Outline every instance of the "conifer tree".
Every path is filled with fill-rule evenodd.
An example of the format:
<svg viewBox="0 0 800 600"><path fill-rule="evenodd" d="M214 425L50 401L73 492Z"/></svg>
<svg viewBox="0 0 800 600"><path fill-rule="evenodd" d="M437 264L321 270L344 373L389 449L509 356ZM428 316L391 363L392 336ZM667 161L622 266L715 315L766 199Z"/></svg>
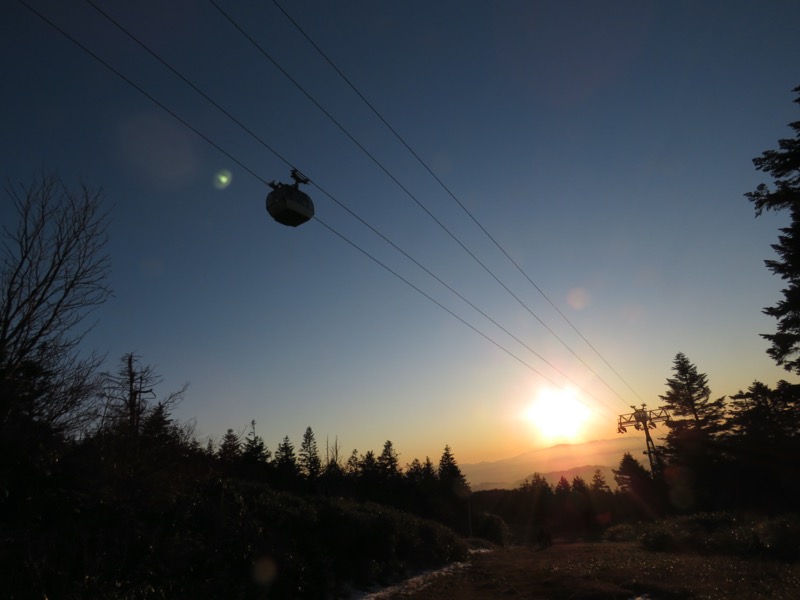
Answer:
<svg viewBox="0 0 800 600"><path fill-rule="evenodd" d="M392 442L388 440L384 444L383 450L377 459L378 467L381 474L381 478L386 482L396 482L402 474L399 465L399 457L393 446Z"/></svg>
<svg viewBox="0 0 800 600"><path fill-rule="evenodd" d="M729 425L731 430L725 437L725 449L733 463L731 470L735 478L733 494L742 506L772 509L791 506L800 490L800 472L796 466L797 458L800 453L800 385L781 381L773 388L759 381L754 381L746 392L741 391L731 397ZM742 480L749 481L747 486L740 486Z"/></svg>
<svg viewBox="0 0 800 600"><path fill-rule="evenodd" d="M724 455L721 434L726 430L725 397L712 400L706 374L700 373L684 354L678 352L673 363L674 377L667 379L668 392L660 396L671 417L666 423L669 430L663 452L672 468L671 484L674 503L681 508L714 508L715 497L721 493Z"/></svg>
<svg viewBox="0 0 800 600"><path fill-rule="evenodd" d="M660 397L672 418L666 423L670 430L667 436L667 453L680 459L683 451L691 450L690 446L696 446L703 451L708 449L704 443L710 440L724 429L725 417L725 397L711 401L711 391L708 385L707 375L699 372L683 353L677 353L673 363L674 376L667 379L668 391Z"/></svg>
<svg viewBox="0 0 800 600"><path fill-rule="evenodd" d="M430 458L427 455L423 463L416 458L411 463L407 465L404 475L405 479L413 486L431 488L435 485L438 476L435 468Z"/></svg>
<svg viewBox="0 0 800 600"><path fill-rule="evenodd" d="M470 489L465 477L462 473L452 452L447 444L440 459L437 473L440 484L445 491L445 493L452 494L458 497L465 497L469 495Z"/></svg>
<svg viewBox="0 0 800 600"><path fill-rule="evenodd" d="M231 428L229 428L221 441L217 453L217 457L224 463L229 464L233 464L238 461L241 456L241 440L239 435Z"/></svg>
<svg viewBox="0 0 800 600"><path fill-rule="evenodd" d="M757 170L767 173L773 177L773 188L762 183L752 192L745 195L753 204L758 217L764 210L773 211L789 210L790 225L781 229L777 244L772 245L780 259L765 261L767 268L786 282L786 287L782 290L783 298L773 306L763 309L764 313L778 320L777 331L773 334L761 334L772 343L766 353L788 371L800 374L800 120L789 124L796 137L778 140L779 149L766 151L753 160ZM800 86L792 91L800 94ZM793 101L800 104L800 95Z"/></svg>
<svg viewBox="0 0 800 600"><path fill-rule="evenodd" d="M596 469L593 475L591 484L590 485L590 491L600 493L605 492L610 492L610 488L607 483L605 477L600 469Z"/></svg>
<svg viewBox="0 0 800 600"><path fill-rule="evenodd" d="M618 469L613 470L616 483L621 491L642 495L645 490L649 488L652 481L649 471L636 459L629 452L625 452L621 460Z"/></svg>
<svg viewBox="0 0 800 600"><path fill-rule="evenodd" d="M569 481L563 476L561 476L555 487L554 492L557 498L562 497L567 497L571 491L571 487Z"/></svg>
<svg viewBox="0 0 800 600"><path fill-rule="evenodd" d="M301 473L310 481L316 480L319 476L322 470L322 464L319 455L316 441L312 428L308 426L303 436L300 448L298 462Z"/></svg>
<svg viewBox="0 0 800 600"><path fill-rule="evenodd" d="M379 477L379 470L377 460L374 451L370 450L359 457L358 465L359 479L364 482L367 482L371 485L377 481Z"/></svg>
<svg viewBox="0 0 800 600"><path fill-rule="evenodd" d="M267 447L263 439L257 435L255 426L257 421L251 420L251 428L246 438L242 449L241 456L243 463L250 467L259 468L259 465L264 466L268 463L271 457L271 453Z"/></svg>
<svg viewBox="0 0 800 600"><path fill-rule="evenodd" d="M353 479L357 478L359 471L359 453L357 449L353 449L345 464L344 470L347 477Z"/></svg>
<svg viewBox="0 0 800 600"><path fill-rule="evenodd" d="M288 436L285 436L280 444L277 446L273 463L280 482L286 484L292 484L299 474L299 467L293 444L290 441Z"/></svg>

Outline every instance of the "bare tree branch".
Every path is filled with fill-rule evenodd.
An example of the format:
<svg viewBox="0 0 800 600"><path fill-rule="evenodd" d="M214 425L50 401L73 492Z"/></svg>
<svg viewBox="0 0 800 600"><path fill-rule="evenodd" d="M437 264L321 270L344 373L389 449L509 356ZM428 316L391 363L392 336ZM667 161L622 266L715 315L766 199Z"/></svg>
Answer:
<svg viewBox="0 0 800 600"><path fill-rule="evenodd" d="M3 227L0 251L0 423L5 424L13 413L24 414L53 426L68 430L78 427L92 412L86 404L95 392L94 373L100 362L99 357L78 358L78 347L91 326L86 324L86 317L111 295L107 280L111 261L106 253L108 213L103 210L103 192L81 184L77 190L70 190L56 174L41 174L29 186L8 184L4 190L12 202L17 215L16 228ZM21 400L19 387L34 366L43 382L37 396Z"/></svg>

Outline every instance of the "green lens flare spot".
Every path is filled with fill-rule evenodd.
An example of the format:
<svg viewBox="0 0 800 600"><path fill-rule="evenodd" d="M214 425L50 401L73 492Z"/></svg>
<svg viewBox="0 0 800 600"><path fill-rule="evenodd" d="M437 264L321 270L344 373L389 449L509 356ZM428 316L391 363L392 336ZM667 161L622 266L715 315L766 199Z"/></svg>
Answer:
<svg viewBox="0 0 800 600"><path fill-rule="evenodd" d="M230 171L223 169L215 174L214 179L214 184L215 188L221 190L227 188L231 184L232 180L232 175Z"/></svg>

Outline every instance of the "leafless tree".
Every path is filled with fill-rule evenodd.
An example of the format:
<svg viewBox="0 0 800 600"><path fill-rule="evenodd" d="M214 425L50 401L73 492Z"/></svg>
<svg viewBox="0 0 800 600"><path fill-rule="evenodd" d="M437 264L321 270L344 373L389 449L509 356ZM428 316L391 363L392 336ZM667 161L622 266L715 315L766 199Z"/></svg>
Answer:
<svg viewBox="0 0 800 600"><path fill-rule="evenodd" d="M91 327L86 317L109 297L110 291L107 281L111 263L106 252L108 215L103 206L103 192L81 183L77 189L69 189L58 175L42 173L29 186L8 184L4 190L11 201L17 218L16 228L3 226L0 250L0 431L15 417L24 416L44 423L65 433L73 433L94 416L88 406L95 388L95 372L103 358L96 355L82 355L80 344Z"/></svg>
<svg viewBox="0 0 800 600"><path fill-rule="evenodd" d="M124 433L133 439L140 436L144 420L157 409L167 415L182 401L188 384L158 400L155 389L164 379L156 373L154 366L141 364L139 357L132 353L127 353L121 359L117 373L103 373L101 377L102 381L102 395L104 403L103 415L99 424L100 429L111 429Z"/></svg>

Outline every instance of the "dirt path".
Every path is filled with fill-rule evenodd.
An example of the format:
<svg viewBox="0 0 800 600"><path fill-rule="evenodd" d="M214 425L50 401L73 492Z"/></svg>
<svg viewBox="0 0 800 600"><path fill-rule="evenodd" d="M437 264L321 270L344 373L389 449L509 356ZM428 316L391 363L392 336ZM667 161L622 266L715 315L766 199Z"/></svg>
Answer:
<svg viewBox="0 0 800 600"><path fill-rule="evenodd" d="M594 600L632 600L720 599L731 600L779 599L792 600L798 597L800 586L800 565L758 560L745 560L727 557L645 552L633 543L590 543L558 544L542 551L531 548L511 548L473 555L468 565L426 579L390 592L375 595L376 600L463 600L512 598Z"/></svg>

